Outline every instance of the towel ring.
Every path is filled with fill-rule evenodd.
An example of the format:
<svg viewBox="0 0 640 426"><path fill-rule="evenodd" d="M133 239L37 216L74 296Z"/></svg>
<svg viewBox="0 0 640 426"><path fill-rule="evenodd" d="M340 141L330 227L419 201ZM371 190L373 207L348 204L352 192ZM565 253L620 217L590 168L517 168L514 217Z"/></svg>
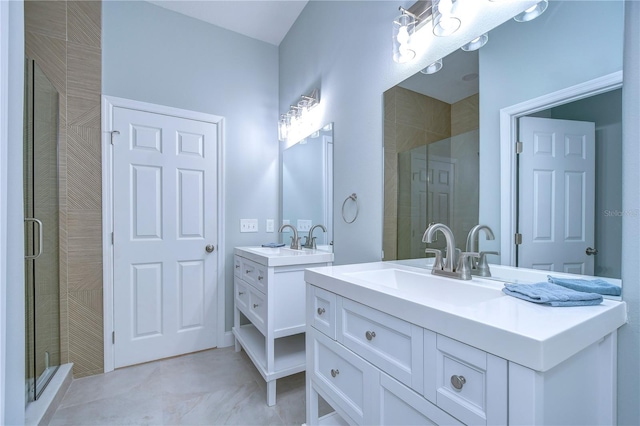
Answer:
<svg viewBox="0 0 640 426"><path fill-rule="evenodd" d="M343 219L347 224L351 224L352 223L357 219L359 212L359 204L356 193L353 193L345 199L342 206L342 215ZM345 207L348 200L351 200L355 202L356 206L356 210L353 219L349 220L346 218L345 213Z"/></svg>

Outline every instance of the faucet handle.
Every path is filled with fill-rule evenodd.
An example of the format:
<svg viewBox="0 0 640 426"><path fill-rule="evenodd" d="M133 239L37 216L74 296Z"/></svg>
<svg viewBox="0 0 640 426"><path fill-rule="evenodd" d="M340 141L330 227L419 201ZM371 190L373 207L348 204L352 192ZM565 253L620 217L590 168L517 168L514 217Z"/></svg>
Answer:
<svg viewBox="0 0 640 426"><path fill-rule="evenodd" d="M430 248L426 248L424 253L431 253L435 254L434 270L435 269L442 269L442 251L438 249Z"/></svg>
<svg viewBox="0 0 640 426"><path fill-rule="evenodd" d="M457 266L456 271L459 275L460 279L465 280L471 280L471 269L470 258L479 258L480 254L476 252L462 252L459 259Z"/></svg>
<svg viewBox="0 0 640 426"><path fill-rule="evenodd" d="M486 255L499 255L499 252L495 251L481 251L479 254L479 259L476 266L477 271L477 275L488 277L492 276L491 275L490 270L488 263L486 259Z"/></svg>

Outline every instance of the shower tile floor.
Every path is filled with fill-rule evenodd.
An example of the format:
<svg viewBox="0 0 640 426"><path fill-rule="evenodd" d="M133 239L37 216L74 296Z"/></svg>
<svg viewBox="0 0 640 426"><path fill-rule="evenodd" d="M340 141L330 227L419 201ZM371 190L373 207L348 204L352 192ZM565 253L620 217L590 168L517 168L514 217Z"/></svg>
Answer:
<svg viewBox="0 0 640 426"><path fill-rule="evenodd" d="M174 425L181 424L222 425L302 425L305 421L305 385L304 372L277 380L277 404L269 408L266 404L266 384L244 351L237 353L231 348L215 349L115 370L114 372L74 380L49 424L54 425L117 425L130 424Z"/></svg>

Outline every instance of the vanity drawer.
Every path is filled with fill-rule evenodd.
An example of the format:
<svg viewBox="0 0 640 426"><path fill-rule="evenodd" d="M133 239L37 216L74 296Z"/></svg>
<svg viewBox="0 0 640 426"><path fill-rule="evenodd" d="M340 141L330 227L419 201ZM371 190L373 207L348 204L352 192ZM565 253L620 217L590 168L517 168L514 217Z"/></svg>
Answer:
<svg viewBox="0 0 640 426"><path fill-rule="evenodd" d="M448 412L466 424L507 424L507 364L505 360L487 353L478 349L441 335L437 335L435 389L437 406Z"/></svg>
<svg viewBox="0 0 640 426"><path fill-rule="evenodd" d="M307 350L311 352L306 357L310 361L307 365L307 373L317 386L332 396L338 412L343 411L349 417L359 424L376 424L374 409L375 388L379 379L379 372L370 364L318 331L312 328L308 328L307 339Z"/></svg>
<svg viewBox="0 0 640 426"><path fill-rule="evenodd" d="M248 315L249 297L248 287L246 283L236 277L234 280L234 285L235 301L236 307L246 315Z"/></svg>
<svg viewBox="0 0 640 426"><path fill-rule="evenodd" d="M345 298L340 298L338 302L337 338L342 344L406 385L421 393L423 392L423 329L417 326L390 315Z"/></svg>
<svg viewBox="0 0 640 426"><path fill-rule="evenodd" d="M247 316L249 319L263 335L267 335L267 327L268 323L267 316L267 296L249 285L248 287L249 298L248 303L248 312Z"/></svg>
<svg viewBox="0 0 640 426"><path fill-rule="evenodd" d="M237 278L242 278L241 267L241 257L237 256L234 256L234 276L239 277Z"/></svg>
<svg viewBox="0 0 640 426"><path fill-rule="evenodd" d="M247 259L240 257L241 264L240 271L242 279L256 288L266 294L268 286L267 282L268 278L267 267Z"/></svg>
<svg viewBox="0 0 640 426"><path fill-rule="evenodd" d="M421 396L384 373L380 373L380 401L378 405L379 409L379 419L378 424L383 425L462 425L462 423L433 404L425 399Z"/></svg>
<svg viewBox="0 0 640 426"><path fill-rule="evenodd" d="M335 294L314 286L309 286L308 297L310 298L308 306L310 310L309 314L310 318L309 320L312 326L333 339L336 339L336 300L337 298Z"/></svg>

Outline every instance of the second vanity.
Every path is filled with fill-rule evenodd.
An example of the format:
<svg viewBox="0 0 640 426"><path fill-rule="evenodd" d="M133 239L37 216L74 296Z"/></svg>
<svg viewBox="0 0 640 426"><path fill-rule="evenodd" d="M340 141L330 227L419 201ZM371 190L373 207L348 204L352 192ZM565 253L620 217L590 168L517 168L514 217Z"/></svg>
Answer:
<svg viewBox="0 0 640 426"><path fill-rule="evenodd" d="M263 247L236 247L234 253L234 325L232 330L236 341L235 350L239 351L242 347L267 383L267 403L270 407L276 403L276 380L305 370L305 294L304 269L309 267L329 265L333 262L333 253L324 250L304 249L298 250L282 247L273 248Z"/></svg>
<svg viewBox="0 0 640 426"><path fill-rule="evenodd" d="M307 285L307 334L306 338L307 382L307 424L511 424L616 424L616 383L617 329L626 322L626 303L606 299L597 306L551 308L519 300L501 293L503 283L474 277L470 282L434 276L427 270L391 262L313 268L304 272ZM321 417L318 409L319 395L336 411Z"/></svg>

